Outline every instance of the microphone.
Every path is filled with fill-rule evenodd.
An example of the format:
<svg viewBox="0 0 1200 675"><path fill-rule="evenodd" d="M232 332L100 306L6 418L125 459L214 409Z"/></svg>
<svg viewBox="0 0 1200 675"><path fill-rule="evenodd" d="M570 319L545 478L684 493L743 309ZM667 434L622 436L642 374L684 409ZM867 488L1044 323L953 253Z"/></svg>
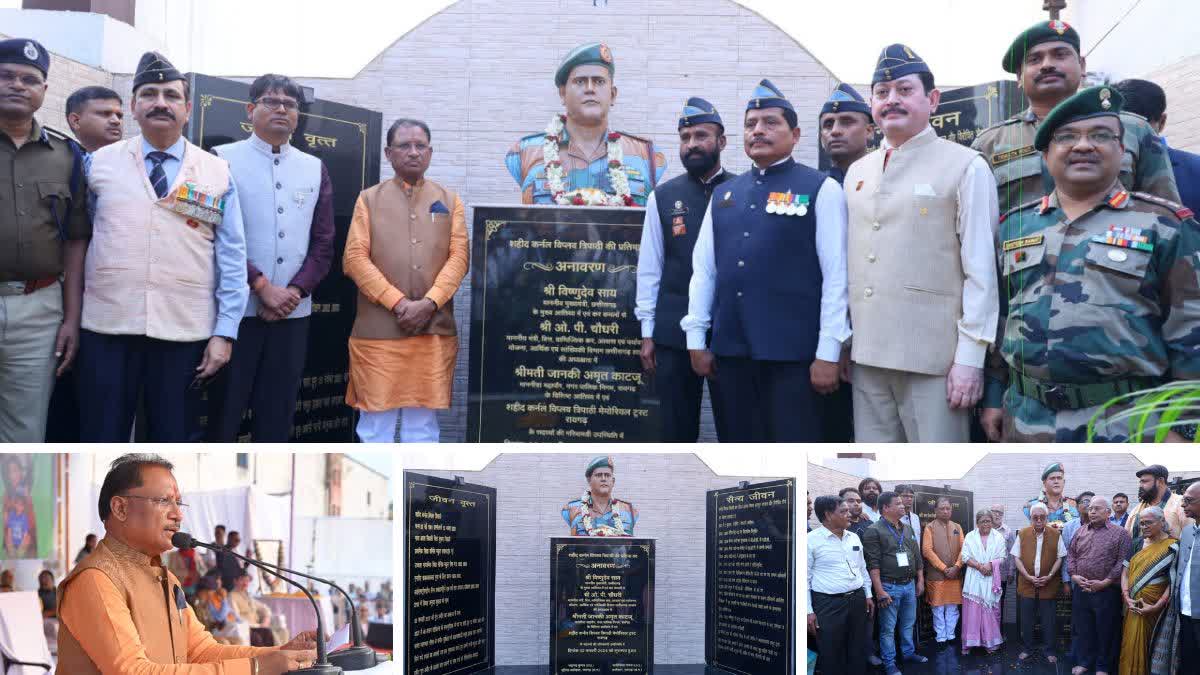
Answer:
<svg viewBox="0 0 1200 675"><path fill-rule="evenodd" d="M345 671L366 670L384 661L372 648L366 645L361 626L358 622L356 608L350 595L343 589L331 581L269 563L260 563L275 570L276 576L281 571L324 584L337 590L344 596L349 606L350 617L349 622L351 633L352 646L332 652L328 656L330 663L341 668ZM235 557L250 561L250 559L234 553ZM199 542L194 542L198 545L204 545Z"/></svg>
<svg viewBox="0 0 1200 675"><path fill-rule="evenodd" d="M301 590L309 600L313 607L317 618L317 660L311 667L290 671L302 675L341 675L343 669L329 662L325 643L326 639L323 622L320 610L311 593L297 582L285 576L277 575L285 581ZM240 555L226 548L204 543L196 540L186 533L177 531L172 537L171 541L173 545L180 549L200 547L232 554L236 558L271 572L264 564Z"/></svg>

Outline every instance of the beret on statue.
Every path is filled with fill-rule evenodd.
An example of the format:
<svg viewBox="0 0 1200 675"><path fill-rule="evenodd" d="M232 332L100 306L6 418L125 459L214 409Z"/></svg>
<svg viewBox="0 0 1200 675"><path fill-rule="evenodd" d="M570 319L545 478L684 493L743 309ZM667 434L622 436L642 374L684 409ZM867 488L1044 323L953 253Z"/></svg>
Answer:
<svg viewBox="0 0 1200 675"><path fill-rule="evenodd" d="M601 456L593 459L588 465L585 472L585 477L589 479L591 478L592 474L597 468L606 467L615 471L613 460L611 456Z"/></svg>
<svg viewBox="0 0 1200 675"><path fill-rule="evenodd" d="M559 87L565 86L571 72L574 68L585 65L601 65L608 69L610 78L615 75L615 65L611 50L606 44L597 42L580 45L570 51L559 66L555 74L555 84Z"/></svg>

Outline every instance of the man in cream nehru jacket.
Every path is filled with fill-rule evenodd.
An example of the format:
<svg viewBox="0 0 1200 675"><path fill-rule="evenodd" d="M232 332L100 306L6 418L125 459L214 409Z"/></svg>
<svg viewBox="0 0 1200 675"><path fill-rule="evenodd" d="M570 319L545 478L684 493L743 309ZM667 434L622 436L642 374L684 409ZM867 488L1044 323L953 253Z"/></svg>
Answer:
<svg viewBox="0 0 1200 675"><path fill-rule="evenodd" d="M854 333L852 348L855 440L866 442L966 442L969 437L969 412L982 395L984 358L989 344L994 341L998 317L997 280L993 234L998 215L995 181L986 161L975 151L937 137L928 120L941 98L930 69L910 48L897 43L883 49L873 76L871 94L872 116L885 135L880 148L850 166L844 182L849 218L848 260L850 312Z"/></svg>

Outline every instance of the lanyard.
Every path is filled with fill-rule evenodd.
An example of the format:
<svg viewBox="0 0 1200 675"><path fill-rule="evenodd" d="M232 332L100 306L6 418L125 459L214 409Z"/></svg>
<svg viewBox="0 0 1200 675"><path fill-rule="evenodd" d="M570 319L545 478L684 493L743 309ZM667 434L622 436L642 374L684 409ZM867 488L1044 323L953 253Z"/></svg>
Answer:
<svg viewBox="0 0 1200 675"><path fill-rule="evenodd" d="M903 549L905 538L903 532L903 522L901 525L901 529L899 533L893 528L889 521L884 519L885 524L887 527L897 539L897 545L898 549Z"/></svg>

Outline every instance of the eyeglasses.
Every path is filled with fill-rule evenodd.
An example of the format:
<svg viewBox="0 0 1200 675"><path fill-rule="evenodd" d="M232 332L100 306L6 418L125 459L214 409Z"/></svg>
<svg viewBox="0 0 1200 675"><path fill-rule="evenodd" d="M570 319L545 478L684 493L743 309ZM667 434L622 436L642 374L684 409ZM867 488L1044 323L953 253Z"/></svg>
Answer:
<svg viewBox="0 0 1200 675"><path fill-rule="evenodd" d="M397 145L388 145L389 148L398 150L402 152L409 152L414 150L418 153L423 153L429 149L429 145L422 143L404 143Z"/></svg>
<svg viewBox="0 0 1200 675"><path fill-rule="evenodd" d="M282 108L285 112L292 112L297 110L299 105L295 100L289 99L283 99L271 97L263 97L258 99L257 103L269 109L273 110Z"/></svg>
<svg viewBox="0 0 1200 675"><path fill-rule="evenodd" d="M1094 130L1087 133L1086 135L1090 143L1094 146L1104 145L1116 142L1120 138L1117 134L1113 132L1105 130ZM1052 135L1051 140L1054 144L1069 147L1077 144L1083 134L1077 131L1066 130L1058 132Z"/></svg>
<svg viewBox="0 0 1200 675"><path fill-rule="evenodd" d="M182 511L188 508L188 504L169 498L140 496L136 495L117 495L121 497L146 500L151 502L161 509L169 510L173 508L177 508Z"/></svg>
<svg viewBox="0 0 1200 675"><path fill-rule="evenodd" d="M11 85L19 81L25 86L31 88L37 87L46 83L40 76L29 74L22 74L10 71L0 71L0 83Z"/></svg>

